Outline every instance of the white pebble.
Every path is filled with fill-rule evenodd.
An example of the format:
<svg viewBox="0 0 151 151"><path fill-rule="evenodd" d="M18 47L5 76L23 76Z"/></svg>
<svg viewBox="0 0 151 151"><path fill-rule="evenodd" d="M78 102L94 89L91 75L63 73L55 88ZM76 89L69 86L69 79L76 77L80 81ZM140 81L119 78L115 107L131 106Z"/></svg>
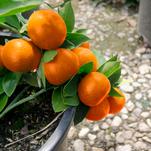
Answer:
<svg viewBox="0 0 151 151"><path fill-rule="evenodd" d="M122 122L121 118L119 116L115 116L111 124L111 126L116 127L120 126L120 125Z"/></svg>

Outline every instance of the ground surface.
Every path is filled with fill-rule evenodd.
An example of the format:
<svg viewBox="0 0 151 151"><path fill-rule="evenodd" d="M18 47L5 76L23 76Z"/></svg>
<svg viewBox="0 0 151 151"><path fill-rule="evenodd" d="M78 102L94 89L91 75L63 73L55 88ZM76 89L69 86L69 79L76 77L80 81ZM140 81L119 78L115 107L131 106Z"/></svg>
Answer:
<svg viewBox="0 0 151 151"><path fill-rule="evenodd" d="M138 16L137 11L132 11L127 9L123 7L113 8L112 6L100 4L99 6L95 7L95 3L93 3L88 0L81 0L76 7L77 26L89 28L88 34L92 39L91 44L93 49L96 49L104 52L105 56L108 57L110 53L118 53L123 66L122 75L126 79L126 83L120 86L125 93L127 100L126 105L122 112L115 116L109 116L105 119L99 122L90 122L86 120L77 126L71 128L68 137L68 151L151 151L151 49L145 49L142 45L136 30L137 28L137 18Z"/></svg>

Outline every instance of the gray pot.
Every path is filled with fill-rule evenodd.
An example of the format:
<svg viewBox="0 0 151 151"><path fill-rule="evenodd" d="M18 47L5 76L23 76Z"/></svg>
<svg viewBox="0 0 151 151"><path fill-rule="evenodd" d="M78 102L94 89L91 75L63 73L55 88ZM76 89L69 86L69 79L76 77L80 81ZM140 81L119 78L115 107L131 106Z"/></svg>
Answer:
<svg viewBox="0 0 151 151"><path fill-rule="evenodd" d="M39 151L65 151L67 150L66 141L66 136L73 122L74 117L75 113L75 108L69 108L64 114L59 124L52 135L51 136L46 142L40 149Z"/></svg>
<svg viewBox="0 0 151 151"><path fill-rule="evenodd" d="M151 46L151 0L140 0L139 13L138 28L138 30L141 36L142 35L143 37L145 42Z"/></svg>

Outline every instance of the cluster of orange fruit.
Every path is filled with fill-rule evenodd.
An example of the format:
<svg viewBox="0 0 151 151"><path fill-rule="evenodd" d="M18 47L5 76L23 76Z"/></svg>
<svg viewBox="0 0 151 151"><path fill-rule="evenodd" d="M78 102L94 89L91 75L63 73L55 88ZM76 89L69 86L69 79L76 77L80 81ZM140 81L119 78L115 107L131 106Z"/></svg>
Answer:
<svg viewBox="0 0 151 151"><path fill-rule="evenodd" d="M97 72L98 62L95 56L90 49L89 43L87 41L80 46L71 50L64 48L59 48L65 40L67 33L66 25L64 21L59 14L52 10L36 10L30 17L28 21L27 29L28 35L31 39L14 39L7 42L4 46L0 46L0 67L4 67L13 72L28 72L37 69L39 65L42 55L42 50L48 51L55 50L58 52L54 59L44 64L44 71L46 78L50 84L56 85L60 85L64 83L77 73L80 67L85 64L89 62L93 62L93 71L87 75L80 81L78 89L78 94L80 99L85 105L90 106L90 108L86 117L91 120L99 120L104 117L109 113L115 113L119 112L124 105L125 99L122 93L120 92L123 97L120 98L116 97L108 97L110 90L110 83L108 79L101 73Z"/></svg>

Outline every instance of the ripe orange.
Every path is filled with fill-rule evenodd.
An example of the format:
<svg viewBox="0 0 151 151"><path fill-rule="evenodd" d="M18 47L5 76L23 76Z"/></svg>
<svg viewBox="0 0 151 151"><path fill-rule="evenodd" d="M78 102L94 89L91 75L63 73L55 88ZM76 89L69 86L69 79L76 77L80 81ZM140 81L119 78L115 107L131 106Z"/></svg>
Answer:
<svg viewBox="0 0 151 151"><path fill-rule="evenodd" d="M62 18L55 11L51 10L39 10L37 11L36 11L31 15L29 19L27 28L28 34L29 36L36 45L40 48L48 50L55 49L57 49L64 41L65 40L67 31L66 26Z"/></svg>
<svg viewBox="0 0 151 151"><path fill-rule="evenodd" d="M106 99L108 99L110 105L110 109L109 113L111 114L115 114L121 111L122 107L123 108L125 104L125 96L124 95L119 89L115 88L115 90L122 96L120 97L112 97L110 96Z"/></svg>
<svg viewBox="0 0 151 151"><path fill-rule="evenodd" d="M90 43L89 42L85 42L81 44L80 47L82 47L90 49Z"/></svg>
<svg viewBox="0 0 151 151"><path fill-rule="evenodd" d="M92 72L88 74L80 81L78 88L78 94L80 99L85 105L90 106L95 106L101 103L107 96L110 91L111 86L109 81L106 76L101 73L97 72Z"/></svg>
<svg viewBox="0 0 151 151"><path fill-rule="evenodd" d="M78 57L71 51L66 49L60 48L56 50L58 51L58 53L54 58L53 60L49 62L44 64L44 69L45 75L49 83L55 85L59 85L64 83L68 80L74 75L76 74L79 68L79 62Z"/></svg>
<svg viewBox="0 0 151 151"><path fill-rule="evenodd" d="M96 121L100 120L104 118L108 115L110 108L109 103L107 99L104 99L101 103L96 106L92 107L91 106L86 116L87 119L89 120Z"/></svg>
<svg viewBox="0 0 151 151"><path fill-rule="evenodd" d="M0 67L3 67L2 58L2 54L1 56L3 48L3 47L4 46L0 45Z"/></svg>
<svg viewBox="0 0 151 151"><path fill-rule="evenodd" d="M86 48L80 47L73 49L73 52L77 55L79 59L80 65L81 66L89 62L93 62L93 71L96 71L97 70L97 66L98 64L96 56L93 54L91 50Z"/></svg>
<svg viewBox="0 0 151 151"><path fill-rule="evenodd" d="M41 58L41 54L38 48L30 41L29 41L22 39L14 39L12 40L11 40L6 43L2 52L2 60L5 67L11 71L16 72L27 72L36 69L38 66Z"/></svg>

